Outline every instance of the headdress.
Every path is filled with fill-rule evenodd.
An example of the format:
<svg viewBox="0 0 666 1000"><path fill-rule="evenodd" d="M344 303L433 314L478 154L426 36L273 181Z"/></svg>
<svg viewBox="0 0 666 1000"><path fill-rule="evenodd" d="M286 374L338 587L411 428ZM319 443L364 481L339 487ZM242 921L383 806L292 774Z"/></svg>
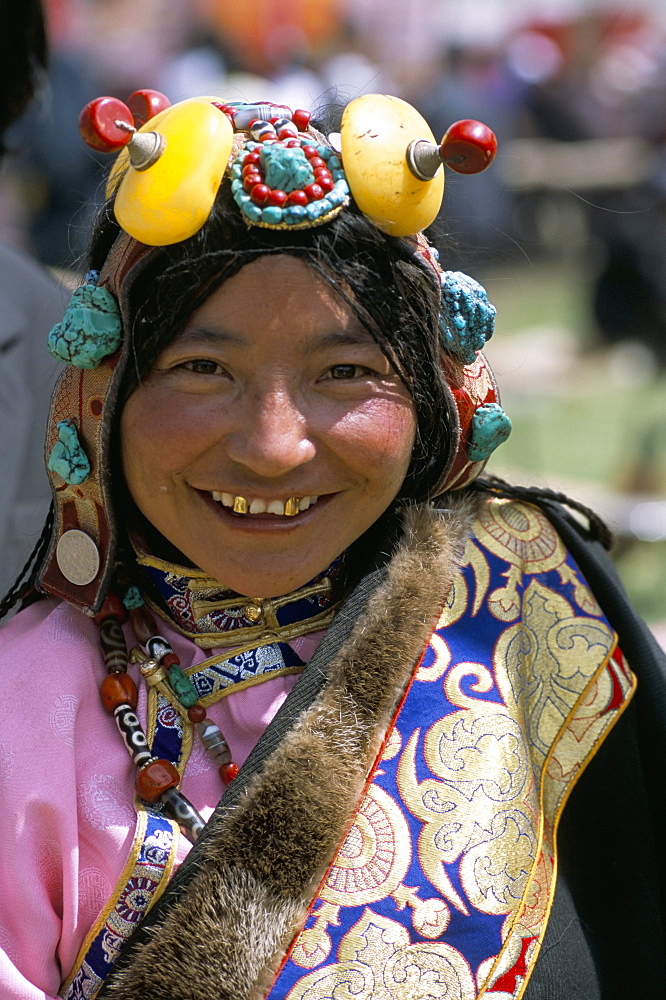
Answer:
<svg viewBox="0 0 666 1000"><path fill-rule="evenodd" d="M121 231L100 273L86 275L86 282L75 291L64 318L49 335L51 353L67 364L54 393L46 442L46 457L54 495L55 517L50 545L38 578L39 589L59 596L91 615L99 611L114 569L116 527L110 486L111 428L130 351L128 328L130 291L159 248L186 240L204 227L223 182L228 183L239 212L249 226L297 230L324 225L345 210L351 201L381 232L409 238L441 287L440 353L449 393L452 444L449 462L431 495L462 487L478 476L493 449L509 435L510 423L499 405L496 384L481 349L492 333L495 313L480 285L464 274L441 271L436 252L421 233L438 215L444 188L443 162L459 172L474 173L491 163L497 145L490 129L474 121L455 122L438 145L423 118L405 101L381 95L365 95L346 106L340 132L326 138L309 125L309 113L271 104L223 103L207 96L173 104L156 91L137 91L126 104L111 97L98 98L83 109L79 123L86 142L100 151L120 151L106 187Z"/></svg>

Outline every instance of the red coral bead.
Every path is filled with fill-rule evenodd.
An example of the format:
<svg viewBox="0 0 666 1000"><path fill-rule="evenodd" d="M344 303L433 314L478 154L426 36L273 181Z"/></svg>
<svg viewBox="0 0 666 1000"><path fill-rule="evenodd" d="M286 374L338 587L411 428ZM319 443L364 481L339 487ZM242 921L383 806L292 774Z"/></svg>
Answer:
<svg viewBox="0 0 666 1000"><path fill-rule="evenodd" d="M195 724L202 722L206 717L206 709L200 704L198 703L187 709L188 720Z"/></svg>
<svg viewBox="0 0 666 1000"><path fill-rule="evenodd" d="M180 658L173 652L165 654L161 661L161 665L168 670L173 666L177 666L180 665Z"/></svg>
<svg viewBox="0 0 666 1000"><path fill-rule="evenodd" d="M325 162L320 156L316 155L308 158L309 163L313 170L327 166Z"/></svg>
<svg viewBox="0 0 666 1000"><path fill-rule="evenodd" d="M96 99L85 105L79 116L78 122L80 132L86 144L96 151L108 153L116 152L128 143L134 130L132 114L127 106L121 101L112 97L105 96ZM117 126L116 121L121 122L126 128Z"/></svg>
<svg viewBox="0 0 666 1000"><path fill-rule="evenodd" d="M327 193L334 189L334 181L329 171L325 176L322 171L322 175L320 176L315 175L315 180L326 194Z"/></svg>
<svg viewBox="0 0 666 1000"><path fill-rule="evenodd" d="M253 172L249 172L243 179L243 187L247 193L251 193L252 188L256 185L262 183L263 179L261 175L257 170Z"/></svg>
<svg viewBox="0 0 666 1000"><path fill-rule="evenodd" d="M291 139L286 141L285 146L288 148L295 148L301 146L301 141L298 139Z"/></svg>
<svg viewBox="0 0 666 1000"><path fill-rule="evenodd" d="M321 186L317 183L311 183L313 184L306 185L303 190L308 197L310 201L318 200L324 197L324 192Z"/></svg>
<svg viewBox="0 0 666 1000"><path fill-rule="evenodd" d="M233 762L232 762L219 767L219 773L221 778L225 785L227 785L236 778L239 772L239 766Z"/></svg>
<svg viewBox="0 0 666 1000"><path fill-rule="evenodd" d="M171 106L169 98L159 91L148 89L141 89L134 92L127 100L127 106L132 114L135 127L138 129L160 112Z"/></svg>
<svg viewBox="0 0 666 1000"><path fill-rule="evenodd" d="M95 615L93 619L98 626L108 619L112 618L122 622L126 621L127 612L121 600L116 594L109 592L106 596L99 612Z"/></svg>
<svg viewBox="0 0 666 1000"><path fill-rule="evenodd" d="M307 194L302 190L295 190L288 194L287 203L290 204L304 206L308 204L309 200Z"/></svg>
<svg viewBox="0 0 666 1000"><path fill-rule="evenodd" d="M287 193L278 189L270 190L267 201L269 205L281 207L287 202Z"/></svg>
<svg viewBox="0 0 666 1000"><path fill-rule="evenodd" d="M440 147L440 155L444 163L456 172L466 174L479 173L491 164L497 151L497 138L489 127L482 123L474 120L462 120L456 122L447 130Z"/></svg>
<svg viewBox="0 0 666 1000"><path fill-rule="evenodd" d="M166 790L178 785L180 778L177 770L171 762L165 759L158 759L148 763L138 772L135 784L136 793L145 801L156 802Z"/></svg>
<svg viewBox="0 0 666 1000"><path fill-rule="evenodd" d="M126 673L108 674L100 686L100 693L103 706L107 713L112 714L117 707L127 703L133 709L137 708L138 692L134 680Z"/></svg>
<svg viewBox="0 0 666 1000"><path fill-rule="evenodd" d="M315 147L311 145L306 145L301 148L308 159L314 156L318 155Z"/></svg>
<svg viewBox="0 0 666 1000"><path fill-rule="evenodd" d="M298 129L290 122L288 123L277 127L277 138L284 139L291 137L296 137L298 134Z"/></svg>
<svg viewBox="0 0 666 1000"><path fill-rule="evenodd" d="M243 166L247 166L251 164L255 164L259 163L261 159L261 153L257 150L253 150L245 154L242 162Z"/></svg>
<svg viewBox="0 0 666 1000"><path fill-rule="evenodd" d="M251 188L250 195L254 203L260 206L266 204L266 202L270 193L270 188L266 185L262 183L257 183Z"/></svg>
<svg viewBox="0 0 666 1000"><path fill-rule="evenodd" d="M311 115L309 112L302 109L296 109L291 116L294 123L300 131L305 131L308 127L311 119Z"/></svg>

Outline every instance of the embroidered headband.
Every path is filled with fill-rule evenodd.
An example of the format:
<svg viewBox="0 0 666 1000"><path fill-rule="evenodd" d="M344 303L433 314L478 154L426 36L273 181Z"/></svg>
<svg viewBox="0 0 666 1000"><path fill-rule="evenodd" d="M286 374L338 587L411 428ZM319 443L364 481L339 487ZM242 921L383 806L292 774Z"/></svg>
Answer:
<svg viewBox="0 0 666 1000"><path fill-rule="evenodd" d="M67 365L54 391L46 440L46 458L54 496L55 518L50 546L38 578L38 586L93 615L99 610L113 574L116 530L110 484L111 428L130 349L128 329L130 288L152 259L154 249L187 240L205 226L224 178L228 178L234 201L247 225L278 229L305 229L326 224L353 202L377 228L390 235L410 237L441 285L440 344L449 397L452 439L450 461L432 495L463 487L479 475L489 455L509 434L510 422L500 406L494 377L480 350L493 332L495 312L482 287L463 273L441 271L436 253L421 232L438 214L444 190L443 162L461 173L482 171L493 159L497 141L487 126L471 121L455 122L438 145L423 118L406 102L382 95L365 95L346 106L339 134L325 137L310 127L308 113L270 104L220 103L216 98L195 98L172 105L156 91L137 91L126 104L108 96L86 105L78 121L85 141L98 151L119 152L106 185L121 231L99 275L89 272L83 285L74 292L64 318L49 334L49 350Z"/></svg>

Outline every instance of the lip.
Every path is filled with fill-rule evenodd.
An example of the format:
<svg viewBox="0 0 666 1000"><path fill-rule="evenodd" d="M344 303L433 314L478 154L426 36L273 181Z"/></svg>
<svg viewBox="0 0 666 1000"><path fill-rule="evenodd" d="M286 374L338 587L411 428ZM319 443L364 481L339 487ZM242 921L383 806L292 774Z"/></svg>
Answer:
<svg viewBox="0 0 666 1000"><path fill-rule="evenodd" d="M266 513L247 515L234 513L231 509L214 500L210 492L193 488L211 510L227 525L238 531L290 531L306 523L317 516L317 511L325 509L337 493L318 494L318 501L307 509L289 517ZM254 491L252 497L259 496ZM300 495L313 495L302 492Z"/></svg>

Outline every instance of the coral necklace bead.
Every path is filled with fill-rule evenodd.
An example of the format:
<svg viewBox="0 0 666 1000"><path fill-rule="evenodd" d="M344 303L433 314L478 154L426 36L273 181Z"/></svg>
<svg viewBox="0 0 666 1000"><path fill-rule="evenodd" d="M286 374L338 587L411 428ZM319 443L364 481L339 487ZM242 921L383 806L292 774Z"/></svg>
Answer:
<svg viewBox="0 0 666 1000"><path fill-rule="evenodd" d="M135 784L136 793L143 799L149 802L156 802L165 791L178 785L180 778L178 771L172 763L165 759L158 759L148 763L138 772Z"/></svg>
<svg viewBox="0 0 666 1000"><path fill-rule="evenodd" d="M119 705L127 704L135 710L138 699L138 692L134 680L127 673L113 673L106 676L100 687L100 693L104 710L111 715Z"/></svg>
<svg viewBox="0 0 666 1000"><path fill-rule="evenodd" d="M235 779L239 771L238 765L231 761L230 763L222 765L219 769L220 776L224 784L227 785Z"/></svg>

